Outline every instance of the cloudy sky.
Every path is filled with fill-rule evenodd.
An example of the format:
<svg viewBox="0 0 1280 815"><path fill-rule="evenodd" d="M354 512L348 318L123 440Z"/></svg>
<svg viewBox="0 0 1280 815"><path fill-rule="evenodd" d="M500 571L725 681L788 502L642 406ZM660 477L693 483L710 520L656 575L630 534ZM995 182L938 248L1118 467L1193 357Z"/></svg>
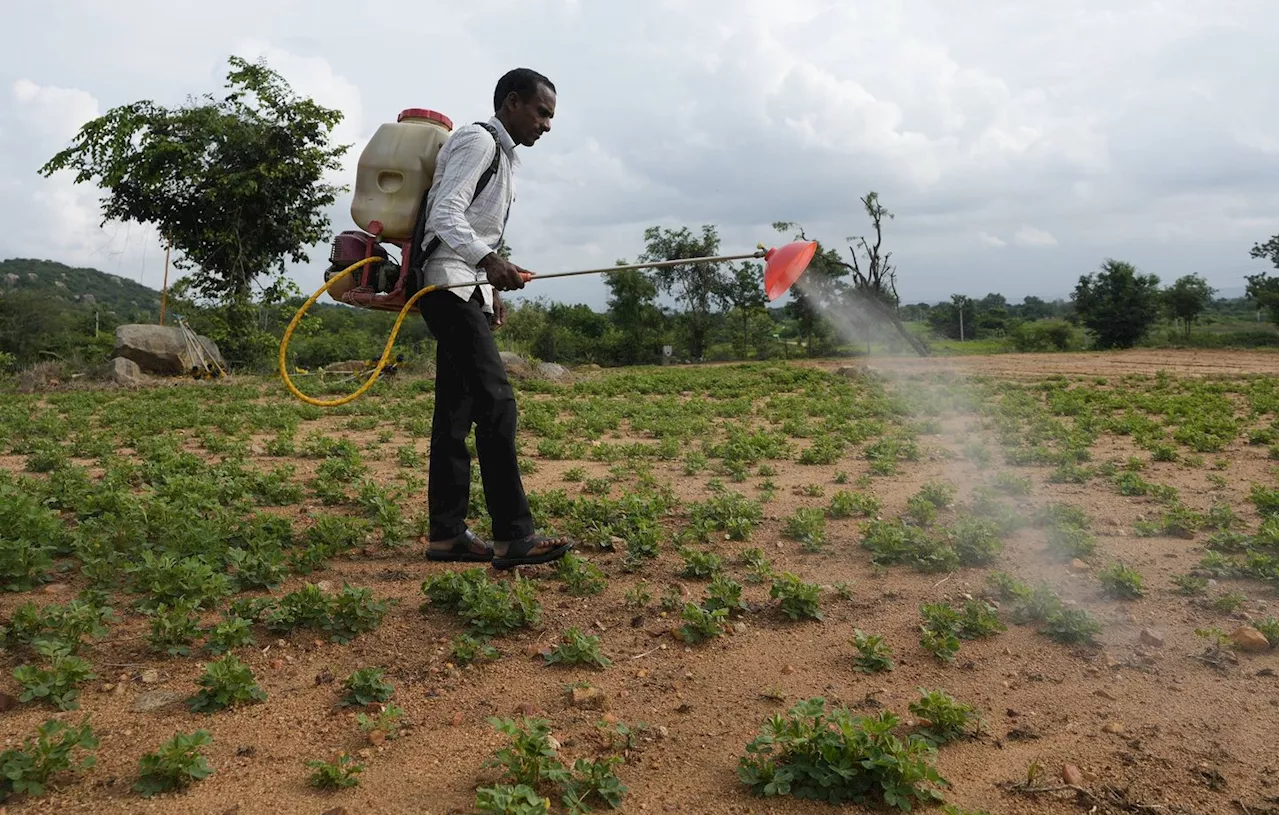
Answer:
<svg viewBox="0 0 1280 815"><path fill-rule="evenodd" d="M641 252L645 227L716 224L725 254L788 240L769 226L778 219L802 223L810 236L840 247L869 226L857 199L873 189L896 215L887 234L905 302L936 301L953 293L1062 296L1107 256L1127 260L1167 281L1196 272L1227 293L1243 288L1242 275L1271 267L1247 256L1252 244L1278 231L1278 13L1276 0L1079 0L1073 3L923 0L872 3L760 0L554 0L427 2L299 0L119 0L53 0L8 11L9 37L0 65L0 257L42 257L120 274L159 288L164 252L153 230L136 224L100 223L98 191L35 172L89 120L114 106L145 98L168 106L222 87L230 54L265 59L298 91L346 114L334 140L353 145L336 182L352 184L359 151L378 125L407 107L432 107L463 123L489 116L494 81L509 67L530 66L550 76L559 90L554 130L536 147L525 151L508 239L521 266L545 273L606 265ZM607 291L595 276L532 284L527 295L602 307ZM327 247L290 272L308 294L321 285ZM346 196L330 212L334 231L352 228Z"/></svg>

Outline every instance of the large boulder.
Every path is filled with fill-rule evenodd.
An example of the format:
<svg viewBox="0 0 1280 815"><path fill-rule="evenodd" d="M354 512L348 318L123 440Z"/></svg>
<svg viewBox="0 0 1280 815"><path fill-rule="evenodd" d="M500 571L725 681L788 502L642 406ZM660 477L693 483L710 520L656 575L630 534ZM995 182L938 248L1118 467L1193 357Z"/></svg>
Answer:
<svg viewBox="0 0 1280 815"><path fill-rule="evenodd" d="M184 374L200 364L183 337L183 332L176 327L147 324L127 324L117 327L113 357L123 357L136 363L143 372L155 374ZM207 356L225 369L225 361L215 343L206 337L200 336L199 340Z"/></svg>
<svg viewBox="0 0 1280 815"><path fill-rule="evenodd" d="M568 369L558 363L548 362L540 362L537 368L537 373L539 377L557 383L568 383L572 382L572 375Z"/></svg>

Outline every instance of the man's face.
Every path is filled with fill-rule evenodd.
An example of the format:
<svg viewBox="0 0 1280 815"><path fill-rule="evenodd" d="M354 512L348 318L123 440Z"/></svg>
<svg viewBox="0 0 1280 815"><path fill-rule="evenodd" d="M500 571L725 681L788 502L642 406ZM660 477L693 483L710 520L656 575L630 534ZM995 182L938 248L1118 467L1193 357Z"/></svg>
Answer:
<svg viewBox="0 0 1280 815"><path fill-rule="evenodd" d="M508 119L508 128L511 136L517 144L528 147L533 146L542 135L550 130L551 120L554 116L556 101L555 93L540 83L533 97L527 102L521 99L518 94L512 93L506 103L509 114Z"/></svg>

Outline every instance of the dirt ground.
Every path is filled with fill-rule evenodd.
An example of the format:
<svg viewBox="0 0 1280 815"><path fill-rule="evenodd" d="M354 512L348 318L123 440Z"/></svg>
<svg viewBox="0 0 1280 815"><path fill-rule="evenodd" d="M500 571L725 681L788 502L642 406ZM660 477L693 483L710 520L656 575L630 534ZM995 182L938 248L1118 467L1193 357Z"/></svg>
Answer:
<svg viewBox="0 0 1280 815"><path fill-rule="evenodd" d="M1029 583L1048 582L1064 597L1091 611L1104 626L1097 647L1059 645L1018 624L990 639L965 641L953 665L940 664L919 646L919 605L981 593L989 568L962 568L946 575L875 569L859 543L861 518L829 520L826 551L810 554L782 534L782 520L799 506L823 505L838 488L831 478L840 469L856 479L869 466L851 448L839 464L819 469L775 461L777 493L749 542L717 541L715 551L730 565L745 548L761 547L777 572L788 570L828 587L850 584L851 599L823 592L824 621L790 622L770 603L768 585L746 582L741 566L729 568L754 610L726 637L690 647L670 636L673 620L656 602L670 584L698 600L706 582L677 577L681 561L665 538L660 557L644 569L654 601L641 613L627 607L623 596L640 578L622 571L622 553L585 553L610 581L600 596L572 597L542 568L523 572L539 580L544 629L495 640L501 660L460 670L448 663L447 642L463 628L440 610L420 611L422 581L453 566L427 562L423 545L341 559L311 578L338 589L346 581L401 600L380 628L344 646L297 635L238 650L269 696L265 703L205 716L176 705L135 713L138 697L158 690L190 695L203 666L201 659L161 659L147 649L144 625L133 618L90 649L99 678L84 688L82 709L52 715L73 724L87 714L102 740L95 768L61 782L46 798L11 801L9 813L385 814L473 812L474 789L498 777L481 764L505 742L486 719L534 712L549 719L565 760L603 755L597 724L604 715L648 728L616 773L628 788L621 813L780 813L864 811L790 799L754 797L736 775L737 761L767 718L815 695L869 712L888 707L910 721L907 707L921 688L942 689L981 711L982 734L940 747L935 766L950 783L945 799L958 807L1000 815L1104 812L1277 813L1277 652L1238 655L1238 662L1219 671L1197 659L1206 646L1195 630L1276 614L1276 588L1257 581L1222 581L1249 598L1234 620L1174 593L1169 578L1192 570L1204 553L1202 540L1134 536L1134 521L1151 511L1150 499L1118 495L1103 484L1048 484L1046 468L1025 468L1035 481L1029 508L1061 500L1088 508L1099 537L1099 553L1081 570L1045 558L1042 532L1027 527L1013 534L995 566ZM1175 376L1277 373L1275 352L1117 352L824 362L825 367L869 365L911 386L915 375L960 371L992 377L1093 377L1167 370ZM994 471L956 454L975 438L973 417L948 415L922 443L933 453L874 483L884 517L896 517L924 482L942 480L959 487L959 501ZM204 727L214 736L205 753L214 773L189 791L144 800L131 791L139 755L174 734ZM412 728L375 748L364 738L350 709L337 706L342 677L365 665L384 666ZM1257 521L1247 497L1249 483L1276 484L1276 461L1241 438L1216 458L1229 458L1232 504L1238 515ZM571 625L600 635L608 669L546 667L537 653ZM342 749L356 752L366 762L358 787L326 793L308 787L305 760L330 759ZM1178 488L1187 504L1203 510L1212 500L1204 472L1153 461L1143 477ZM1100 594L1096 573L1116 559L1141 572L1150 590L1138 601L1110 600ZM852 669L854 628L883 635L894 652L894 670L868 676ZM577 488L560 478L571 465L602 476L609 465L591 461L540 461L526 489ZM15 746L51 713L25 704L0 716L4 748ZM656 462L653 473L683 496L704 497L705 476L685 477L678 462ZM0 598L6 616L22 600L66 602L85 586L76 577L37 592ZM606 712L573 707L566 691L579 681L603 690ZM1007 790L1037 764L1050 791L1033 795ZM1079 766L1086 794L1062 788L1063 764ZM1133 452L1106 436L1094 453L1099 461ZM815 479L824 482L825 498L815 500L797 492ZM1142 630L1155 630L1163 645L1143 644ZM278 593L301 586L294 576ZM307 426L339 426L329 418Z"/></svg>

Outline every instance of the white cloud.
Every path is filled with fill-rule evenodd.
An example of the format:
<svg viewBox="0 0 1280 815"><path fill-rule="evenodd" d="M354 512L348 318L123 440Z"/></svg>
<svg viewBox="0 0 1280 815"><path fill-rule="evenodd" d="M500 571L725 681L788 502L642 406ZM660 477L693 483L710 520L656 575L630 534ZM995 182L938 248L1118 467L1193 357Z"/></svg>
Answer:
<svg viewBox="0 0 1280 815"><path fill-rule="evenodd" d="M1051 234L1046 231L1030 226L1022 226L1017 231L1014 236L1015 243L1025 246L1054 246L1058 244L1057 239Z"/></svg>
<svg viewBox="0 0 1280 815"><path fill-rule="evenodd" d="M335 180L352 186L359 152L376 127L406 107L434 107L460 123L488 117L493 83L510 66L527 65L547 73L559 87L559 108L551 135L525 154L508 236L520 263L542 272L603 265L638 254L645 226L717 224L726 253L779 240L769 223L791 219L833 246L868 229L857 198L873 189L897 216L885 226L905 297L912 301L948 296L960 272L973 294L1059 294L1106 256L1122 257L1171 279L1192 272L1238 274L1251 245L1276 231L1280 87L1273 60L1280 13L1275 4L1231 0L1209 7L1195 0L1140 0L1120 6L1100 0L1054 5L981 0L959 5L932 0L873 5L807 0L783 8L774 0L662 0L650 4L479 0L472 7L420 4L396 9L397 31L451 32L423 48L355 48L348 6L329 0L223 0L211 7L132 0L106 6L86 0L64 0L56 39L18 38L7 53L23 74L0 72L0 158L0 257L37 252L55 259L141 269L145 258L136 227L98 229L94 193L34 173L88 118L112 106L146 97L168 106L223 87L227 55L262 56L299 91L347 114L334 140L353 143ZM542 283L526 293L604 305L604 288L594 277ZM325 246L292 272L305 291L319 287ZM1057 246L1041 255L1038 277L1028 278L1021 253L990 248ZM46 24L35 5L16 10L16 30ZM352 228L345 197L330 212L334 231ZM87 238L49 231L49 223L64 223ZM252 17L255 36L245 40L241 20ZM101 42L146 44L102 51Z"/></svg>

